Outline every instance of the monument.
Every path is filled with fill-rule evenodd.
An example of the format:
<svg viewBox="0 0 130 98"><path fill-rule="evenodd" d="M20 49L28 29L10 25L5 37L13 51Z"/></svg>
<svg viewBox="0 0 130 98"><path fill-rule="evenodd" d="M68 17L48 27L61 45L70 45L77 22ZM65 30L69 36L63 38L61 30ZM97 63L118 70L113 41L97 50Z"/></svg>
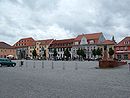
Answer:
<svg viewBox="0 0 130 98"><path fill-rule="evenodd" d="M111 68L123 65L126 65L127 63L127 62L115 60L108 58L108 56L107 45L104 45L104 54L102 60L99 61L99 68Z"/></svg>

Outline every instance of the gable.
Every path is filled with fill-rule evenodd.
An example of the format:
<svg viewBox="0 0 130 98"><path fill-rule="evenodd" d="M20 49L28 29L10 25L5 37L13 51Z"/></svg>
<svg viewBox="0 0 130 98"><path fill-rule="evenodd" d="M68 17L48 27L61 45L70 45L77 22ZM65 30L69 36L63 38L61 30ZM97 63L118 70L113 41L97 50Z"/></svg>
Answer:
<svg viewBox="0 0 130 98"><path fill-rule="evenodd" d="M84 35L81 39L81 44L80 42L81 45L88 44L87 40L85 36Z"/></svg>

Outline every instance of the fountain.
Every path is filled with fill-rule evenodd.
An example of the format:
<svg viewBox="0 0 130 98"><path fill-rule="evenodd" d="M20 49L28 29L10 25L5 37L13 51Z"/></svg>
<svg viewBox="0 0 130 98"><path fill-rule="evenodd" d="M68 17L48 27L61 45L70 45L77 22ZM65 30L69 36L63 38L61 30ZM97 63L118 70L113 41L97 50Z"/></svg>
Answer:
<svg viewBox="0 0 130 98"><path fill-rule="evenodd" d="M115 60L108 58L108 56L107 45L104 45L104 54L103 59L99 61L99 68L111 68L123 65L126 65L127 63L128 62Z"/></svg>

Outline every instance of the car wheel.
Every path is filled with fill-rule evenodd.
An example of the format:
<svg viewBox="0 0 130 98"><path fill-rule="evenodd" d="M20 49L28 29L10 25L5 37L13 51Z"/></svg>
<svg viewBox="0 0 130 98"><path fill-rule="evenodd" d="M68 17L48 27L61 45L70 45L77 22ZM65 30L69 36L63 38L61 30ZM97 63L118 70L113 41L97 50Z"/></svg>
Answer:
<svg viewBox="0 0 130 98"><path fill-rule="evenodd" d="M0 67L2 67L2 64L0 64Z"/></svg>
<svg viewBox="0 0 130 98"><path fill-rule="evenodd" d="M12 64L12 67L16 66L14 65L16 64Z"/></svg>

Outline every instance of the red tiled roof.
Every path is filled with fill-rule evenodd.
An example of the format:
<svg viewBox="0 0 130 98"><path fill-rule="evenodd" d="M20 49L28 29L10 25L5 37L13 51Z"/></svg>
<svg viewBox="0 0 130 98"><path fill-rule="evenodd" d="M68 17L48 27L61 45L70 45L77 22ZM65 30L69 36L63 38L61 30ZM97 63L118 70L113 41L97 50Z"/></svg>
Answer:
<svg viewBox="0 0 130 98"><path fill-rule="evenodd" d="M50 47L53 48L68 48L72 47L74 40L74 38L70 38L72 39L67 39L59 40L55 40L51 43Z"/></svg>
<svg viewBox="0 0 130 98"><path fill-rule="evenodd" d="M50 43L54 40L52 39L49 39L45 40L38 40L35 42L41 42L40 45L47 45L52 44Z"/></svg>
<svg viewBox="0 0 130 98"><path fill-rule="evenodd" d="M29 38L23 38L19 40L33 40L33 41L35 40L31 37L27 37Z"/></svg>
<svg viewBox="0 0 130 98"><path fill-rule="evenodd" d="M0 42L0 48L9 49L13 49L15 48L10 45L4 42Z"/></svg>
<svg viewBox="0 0 130 98"><path fill-rule="evenodd" d="M130 37L126 37L118 43L117 46L126 46L127 45L125 44L123 43L127 41L128 42L129 42L129 44L126 44L129 45L130 45L130 38Z"/></svg>
<svg viewBox="0 0 130 98"><path fill-rule="evenodd" d="M70 38L72 39L67 39L59 40L55 40L51 43L54 44L61 44L74 42L74 38Z"/></svg>
<svg viewBox="0 0 130 98"><path fill-rule="evenodd" d="M83 36L85 36L87 40L91 40L92 38L92 40L97 39L99 39L102 34L102 32L100 32L98 33L86 34L78 35L75 39L75 41L80 41L81 40Z"/></svg>
<svg viewBox="0 0 130 98"><path fill-rule="evenodd" d="M34 46L36 44L34 39L31 37L27 38L23 38L21 39L13 45L15 48L27 47L28 46ZM20 46L18 45L21 44Z"/></svg>
<svg viewBox="0 0 130 98"><path fill-rule="evenodd" d="M114 41L110 40L105 40L103 43L103 44L112 45L116 44Z"/></svg>

